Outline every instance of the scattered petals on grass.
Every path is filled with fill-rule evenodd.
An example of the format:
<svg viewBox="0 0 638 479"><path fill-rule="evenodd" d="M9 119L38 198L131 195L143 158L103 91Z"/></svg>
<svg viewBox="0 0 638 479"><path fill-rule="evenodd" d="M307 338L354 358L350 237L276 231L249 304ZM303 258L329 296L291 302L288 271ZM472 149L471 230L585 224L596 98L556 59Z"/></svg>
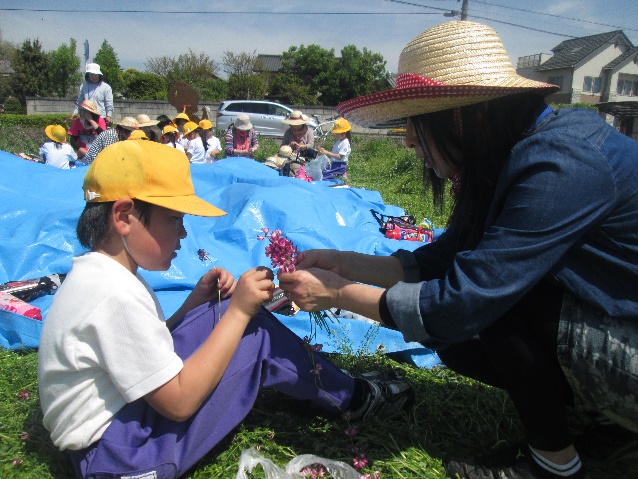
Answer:
<svg viewBox="0 0 638 479"><path fill-rule="evenodd" d="M26 390L22 390L24 391L20 391L17 395L17 398L20 400L25 401L29 398L31 394L30 391Z"/></svg>

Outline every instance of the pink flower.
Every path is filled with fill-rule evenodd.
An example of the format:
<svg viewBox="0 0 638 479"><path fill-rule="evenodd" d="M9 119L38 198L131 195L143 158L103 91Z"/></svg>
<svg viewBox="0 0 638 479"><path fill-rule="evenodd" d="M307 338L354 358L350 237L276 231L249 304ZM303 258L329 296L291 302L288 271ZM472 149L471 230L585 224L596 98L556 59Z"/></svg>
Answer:
<svg viewBox="0 0 638 479"><path fill-rule="evenodd" d="M22 459L16 458L14 459L13 459L12 463L11 463L13 467L17 467L23 465L24 461Z"/></svg>
<svg viewBox="0 0 638 479"><path fill-rule="evenodd" d="M321 373L322 369L322 365L320 364L316 364L312 370L310 371L312 375L319 376Z"/></svg>
<svg viewBox="0 0 638 479"><path fill-rule="evenodd" d="M17 394L17 398L23 401L26 401L30 396L30 392L27 390L22 390L24 391L21 391Z"/></svg>
<svg viewBox="0 0 638 479"><path fill-rule="evenodd" d="M210 254L203 249L198 249L198 256L200 260L200 261L204 262L207 261L211 261L209 255Z"/></svg>
<svg viewBox="0 0 638 479"><path fill-rule="evenodd" d="M297 262L298 250L292 241L282 236L282 230L275 230L271 232L268 228L262 228L264 235L258 235L257 238L260 241L267 238L270 243L265 249L266 256L270 258L273 268L278 268L283 272L287 273L294 272Z"/></svg>
<svg viewBox="0 0 638 479"><path fill-rule="evenodd" d="M27 441L29 437L29 433L25 431L22 431L20 437L21 441L25 442Z"/></svg>
<svg viewBox="0 0 638 479"><path fill-rule="evenodd" d="M360 453L359 455L353 458L353 462L355 469L360 470L367 466L368 462L368 460L365 454L366 453Z"/></svg>

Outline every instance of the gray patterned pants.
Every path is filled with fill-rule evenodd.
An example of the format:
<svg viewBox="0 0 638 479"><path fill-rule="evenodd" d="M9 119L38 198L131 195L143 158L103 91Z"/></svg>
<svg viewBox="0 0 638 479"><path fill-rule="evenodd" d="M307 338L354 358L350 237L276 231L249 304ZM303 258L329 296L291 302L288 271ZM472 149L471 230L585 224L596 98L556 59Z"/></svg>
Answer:
<svg viewBox="0 0 638 479"><path fill-rule="evenodd" d="M559 327L557 352L560 364L573 391L576 407L585 410L601 412L615 422L638 433L638 319L620 319L612 318L600 311L578 300L565 291Z"/></svg>

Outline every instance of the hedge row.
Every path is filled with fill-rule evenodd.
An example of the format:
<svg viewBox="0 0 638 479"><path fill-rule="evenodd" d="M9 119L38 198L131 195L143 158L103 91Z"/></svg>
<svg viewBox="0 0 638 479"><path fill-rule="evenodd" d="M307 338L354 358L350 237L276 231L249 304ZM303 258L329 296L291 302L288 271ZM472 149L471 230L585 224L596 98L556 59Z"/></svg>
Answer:
<svg viewBox="0 0 638 479"><path fill-rule="evenodd" d="M28 115L10 114L4 113L6 114L0 114L0 127L13 126L31 127L40 129L44 129L47 125L54 124L59 124L67 127L71 125L68 121L69 114L54 114Z"/></svg>

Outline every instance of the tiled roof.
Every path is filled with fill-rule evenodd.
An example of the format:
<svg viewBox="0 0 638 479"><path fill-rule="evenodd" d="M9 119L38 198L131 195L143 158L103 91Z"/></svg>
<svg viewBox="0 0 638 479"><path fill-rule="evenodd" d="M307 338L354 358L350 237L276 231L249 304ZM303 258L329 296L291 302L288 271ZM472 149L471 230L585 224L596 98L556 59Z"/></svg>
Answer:
<svg viewBox="0 0 638 479"><path fill-rule="evenodd" d="M625 60L629 58L633 55L638 53L638 47L632 47L634 48L629 48L627 51L616 58L603 67L603 69L612 69Z"/></svg>
<svg viewBox="0 0 638 479"><path fill-rule="evenodd" d="M282 59L281 55L271 55L259 54L256 61L261 62L262 67L261 71L278 72L282 69Z"/></svg>
<svg viewBox="0 0 638 479"><path fill-rule="evenodd" d="M625 35L622 30L617 30L610 32L584 37L577 38L564 41L552 49L553 56L537 68L538 71L572 67L603 45L610 42L616 37L621 36L631 48L633 45Z"/></svg>

